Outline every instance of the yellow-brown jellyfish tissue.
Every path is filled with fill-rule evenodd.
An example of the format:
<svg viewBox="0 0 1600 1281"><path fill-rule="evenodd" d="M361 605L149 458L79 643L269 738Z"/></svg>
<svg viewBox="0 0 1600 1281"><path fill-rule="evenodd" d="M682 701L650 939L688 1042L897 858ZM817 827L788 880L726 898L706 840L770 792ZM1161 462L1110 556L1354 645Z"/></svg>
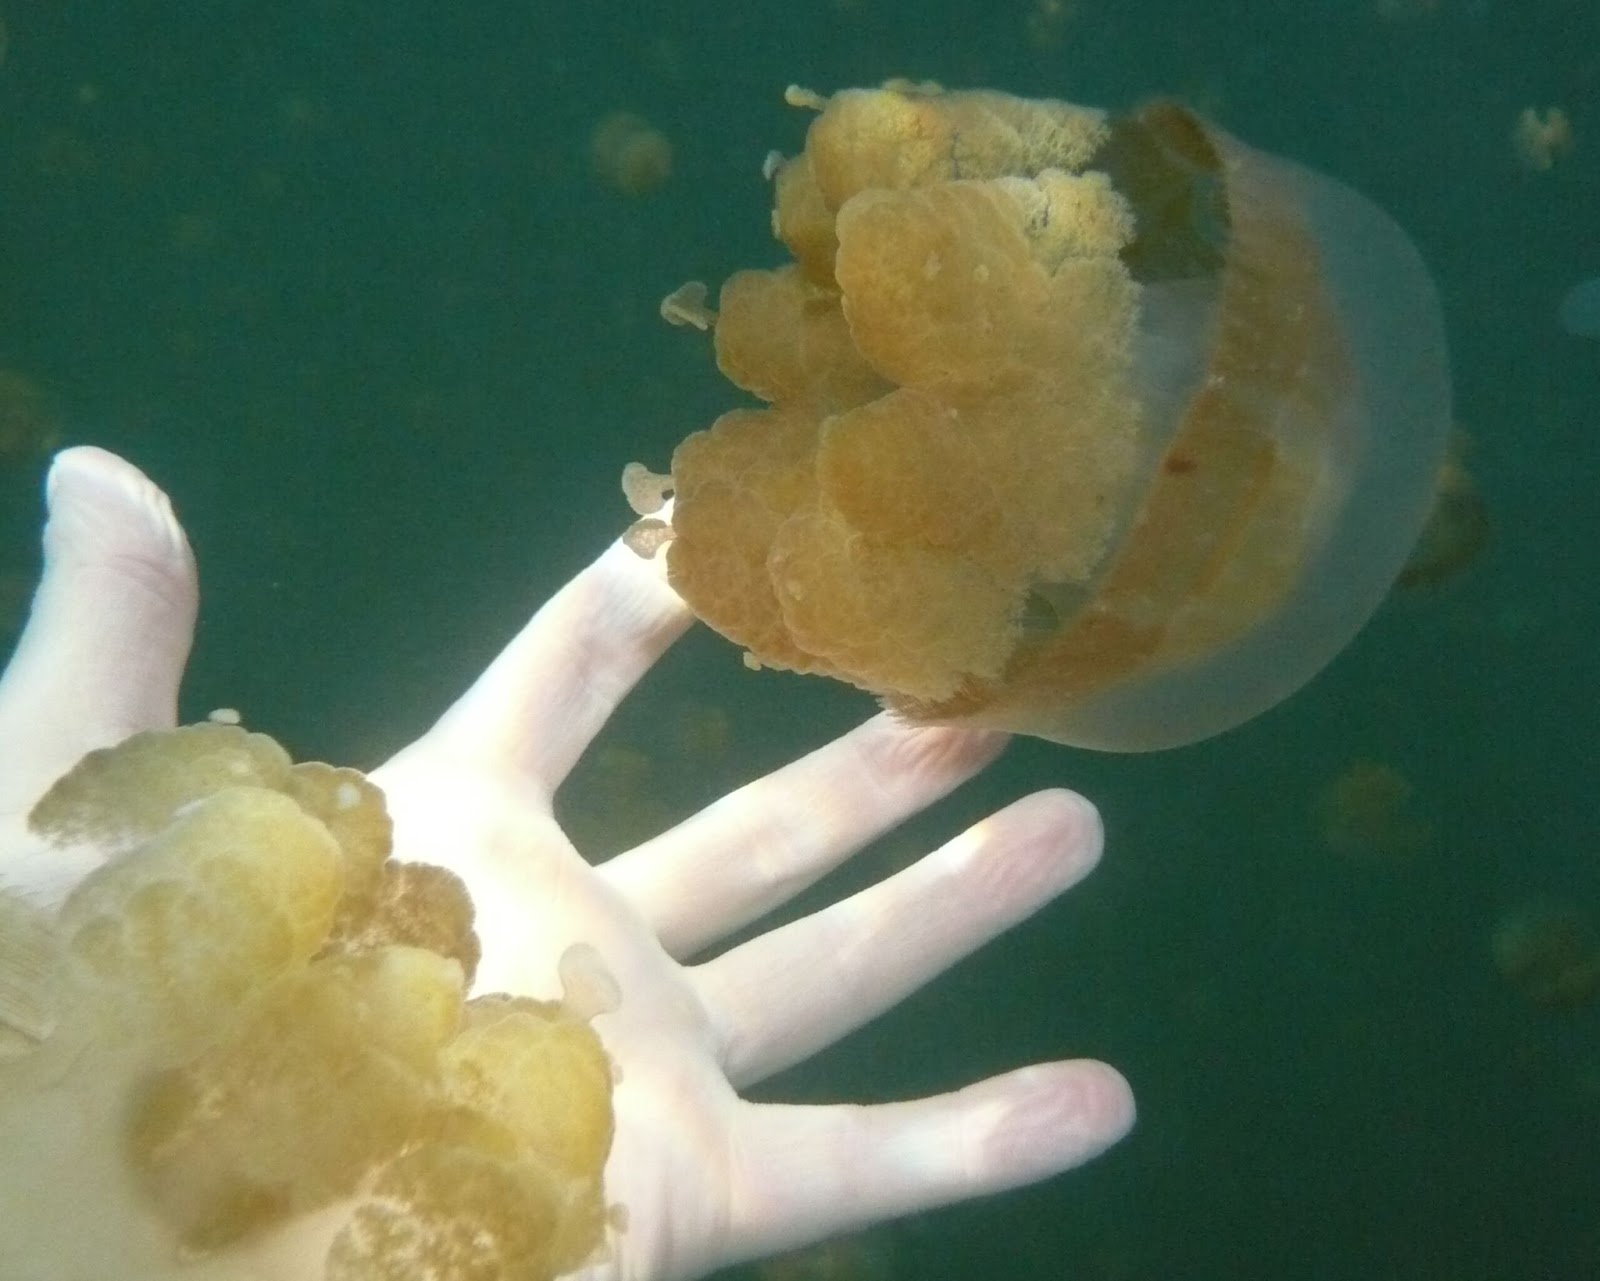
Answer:
<svg viewBox="0 0 1600 1281"><path fill-rule="evenodd" d="M870 690L912 722L981 724L1108 751L1162 748L1205 738L1259 713L1301 686L1351 638L1390 587L1427 513L1450 419L1445 344L1432 282L1406 236L1369 201L1327 178L1250 148L1172 102L1117 116L1060 102L891 82L885 89L790 97L817 110L803 152L776 168L774 226L794 260L774 270L739 271L722 285L714 336L720 369L766 405L732 410L675 450L670 580L696 614L767 666L828 675Z"/></svg>
<svg viewBox="0 0 1600 1281"><path fill-rule="evenodd" d="M282 1277L367 1281L426 1276L441 1281L543 1281L578 1267L601 1246L609 1221L600 1178L612 1138L611 1065L587 1018L616 998L593 950L576 947L561 969L572 1000L467 995L479 951L465 888L448 870L390 859L390 825L381 793L356 771L292 762L273 740L226 724L138 735L86 758L35 806L29 825L54 851L103 855L55 912L0 889L0 1152L0 1277L116 1277L125 1281Z"/></svg>

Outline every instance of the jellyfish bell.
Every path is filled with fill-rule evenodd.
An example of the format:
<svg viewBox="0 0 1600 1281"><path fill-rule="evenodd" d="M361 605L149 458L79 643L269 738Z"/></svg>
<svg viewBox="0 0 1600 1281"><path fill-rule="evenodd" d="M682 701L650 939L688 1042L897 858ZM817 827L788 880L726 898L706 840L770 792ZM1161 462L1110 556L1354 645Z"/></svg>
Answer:
<svg viewBox="0 0 1600 1281"><path fill-rule="evenodd" d="M796 261L777 270L739 272L722 286L714 333L721 370L767 406L733 410L674 452L669 578L693 610L763 665L828 675L866 688L913 722L981 724L1103 750L1147 750L1194 742L1251 718L1302 686L1348 642L1388 591L1426 517L1451 418L1444 336L1433 284L1408 238L1372 203L1334 181L1246 146L1173 102L1118 116L1058 102L891 82L885 89L790 97L817 110L802 154L777 166L775 227Z"/></svg>
<svg viewBox="0 0 1600 1281"><path fill-rule="evenodd" d="M1185 583L1168 592L1167 628L1137 669L1041 722L1045 736L1058 723L1085 746L1131 749L1171 746L1207 737L1257 715L1297 690L1339 652L1372 614L1397 576L1429 514L1452 419L1446 345L1433 282L1408 238L1384 213L1356 192L1300 166L1252 149L1178 108L1158 106L1141 115L1158 134L1185 133L1216 156L1199 170L1220 179L1229 222L1212 330L1190 329L1206 346L1206 370L1183 404L1128 543L1118 553L1089 624L1115 594L1127 619L1162 597L1149 589L1171 574L1179 547L1205 558ZM1163 341L1160 323L1146 323L1144 342ZM1141 551L1155 564L1154 572L1135 573ZM1146 296L1174 286L1151 281Z"/></svg>

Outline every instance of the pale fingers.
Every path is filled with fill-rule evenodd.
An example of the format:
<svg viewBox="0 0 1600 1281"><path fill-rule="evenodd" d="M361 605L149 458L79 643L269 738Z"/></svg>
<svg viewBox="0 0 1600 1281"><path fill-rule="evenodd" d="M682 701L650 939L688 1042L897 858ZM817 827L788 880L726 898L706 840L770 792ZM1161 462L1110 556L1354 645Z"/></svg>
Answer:
<svg viewBox="0 0 1600 1281"><path fill-rule="evenodd" d="M662 556L648 561L616 542L545 605L429 733L408 751L436 751L481 761L494 770L518 772L536 793L549 798L621 700L692 620L686 608L666 582Z"/></svg>
<svg viewBox="0 0 1600 1281"><path fill-rule="evenodd" d="M1102 827L1091 803L1068 791L1050 791L1029 796L987 818L905 870L830 907L760 936L688 972L711 1021L723 1070L736 1087L746 1086L809 1056L881 1013L990 939L1029 915L1091 871L1102 852Z"/></svg>
<svg viewBox="0 0 1600 1281"><path fill-rule="evenodd" d="M191 646L197 605L197 575L189 545L165 494L131 464L103 450L82 446L58 453L47 481L48 519L44 534L44 571L25 629L0 684L0 814L27 809L44 789L88 750L117 742L133 732L175 724L178 689Z"/></svg>
<svg viewBox="0 0 1600 1281"><path fill-rule="evenodd" d="M872 839L940 798L987 766L1005 746L1006 736L984 731L910 726L881 714L841 738L771 774L742 787L661 836L604 864L600 870L651 924L668 953L680 959L694 954L793 897Z"/></svg>
<svg viewBox="0 0 1600 1281"><path fill-rule="evenodd" d="M811 1107L744 1105L731 1139L733 1201L725 1262L764 1255L888 1219L1032 1183L1085 1163L1125 1136L1135 1120L1134 1100L1127 1082L1113 1068L1094 1060L1077 1060L1023 1068L944 1095L887 1105Z"/></svg>

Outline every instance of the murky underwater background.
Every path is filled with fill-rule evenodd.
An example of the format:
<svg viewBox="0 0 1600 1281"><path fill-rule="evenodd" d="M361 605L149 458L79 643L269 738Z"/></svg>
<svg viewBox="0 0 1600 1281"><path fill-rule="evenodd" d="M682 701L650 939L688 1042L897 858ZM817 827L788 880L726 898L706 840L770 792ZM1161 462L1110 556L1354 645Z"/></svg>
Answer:
<svg viewBox="0 0 1600 1281"><path fill-rule="evenodd" d="M1600 343L1561 330L1562 295L1600 270L1600 14L1594 0L967 0L712 4L436 4L317 0L191 5L14 0L0 7L0 643L10 643L35 569L39 480L50 445L91 440L128 454L172 492L201 558L204 601L185 715L232 705L299 754L370 766L421 730L534 607L629 521L616 478L633 458L663 468L677 440L735 402L700 335L662 324L657 302L680 282L776 262L760 165L769 148L797 150L806 120L781 102L787 83L825 91L901 75L1112 106L1178 93L1243 138L1357 185L1406 226L1436 272L1450 329L1464 458L1492 521L1488 546L1450 581L1397 594L1347 653L1289 704L1218 740L1159 756L1111 757L1018 741L998 767L824 886L812 903L879 875L1023 792L1063 784L1090 794L1107 816L1108 858L1086 886L828 1054L762 1087L763 1098L882 1100L935 1090L1033 1059L1092 1054L1121 1066L1141 1099L1135 1136L1092 1167L1031 1190L894 1224L810 1256L742 1271L775 1278L1359 1279L1363 1281L1580 1281L1600 1275L1600 747L1600 522ZM600 857L858 721L869 700L813 680L744 670L735 649L700 629L653 674L562 798L570 828ZM620 111L660 134L617 163L595 163L595 130ZM1542 946L1565 977L1512 972Z"/></svg>

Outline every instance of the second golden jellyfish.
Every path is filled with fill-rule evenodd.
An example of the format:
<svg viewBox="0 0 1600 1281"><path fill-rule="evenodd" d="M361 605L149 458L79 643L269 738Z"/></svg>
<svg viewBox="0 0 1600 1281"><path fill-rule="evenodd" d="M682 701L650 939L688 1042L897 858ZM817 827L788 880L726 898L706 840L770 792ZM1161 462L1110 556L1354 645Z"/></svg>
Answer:
<svg viewBox="0 0 1600 1281"><path fill-rule="evenodd" d="M1193 742L1245 721L1296 690L1346 644L1386 594L1426 517L1451 418L1445 342L1433 284L1409 240L1379 208L1337 182L1250 148L1170 101L1118 116L1062 102L899 83L826 98L791 90L791 102L817 110L802 153L775 166L775 228L794 260L773 270L739 271L722 286L713 329L720 369L765 405L733 410L677 447L671 465L670 580L696 614L763 665L837 677L870 691L912 722L984 725L1103 750L1147 750Z"/></svg>

